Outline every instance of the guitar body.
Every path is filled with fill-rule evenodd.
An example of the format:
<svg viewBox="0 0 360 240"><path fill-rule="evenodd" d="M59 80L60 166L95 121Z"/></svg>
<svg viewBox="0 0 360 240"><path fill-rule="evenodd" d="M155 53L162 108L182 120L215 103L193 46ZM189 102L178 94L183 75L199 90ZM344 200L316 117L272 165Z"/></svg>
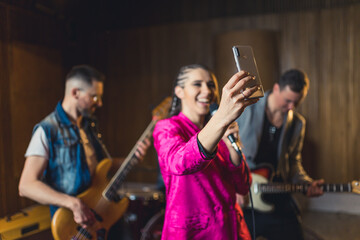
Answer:
<svg viewBox="0 0 360 240"><path fill-rule="evenodd" d="M251 191L253 202L254 209L264 212L269 212L274 210L274 206L272 204L268 204L263 198L263 194L260 190L259 188L260 184L266 184L268 183L270 178L273 171L271 167L264 166L253 170L252 173L252 183L250 191Z"/></svg>
<svg viewBox="0 0 360 240"><path fill-rule="evenodd" d="M252 181L251 192L253 200L253 204L254 208L255 209L262 212L270 212L274 210L274 206L272 204L268 204L263 198L263 193L258 189L259 184L266 184L269 182L267 178L261 175L254 173L252 173Z"/></svg>
<svg viewBox="0 0 360 240"><path fill-rule="evenodd" d="M103 159L98 165L95 172L91 187L87 190L79 195L78 196L87 206L94 210L99 219L91 228L86 229L86 233L80 233L84 231L74 222L72 211L65 208L59 208L55 213L52 220L51 227L52 233L55 240L84 239L97 239L98 234L102 234L104 238L99 237L99 239L106 239L107 233L109 229L125 212L129 204L129 199L125 198L122 199L118 202L111 201L103 197L102 193L108 183L107 175L112 163L110 159Z"/></svg>

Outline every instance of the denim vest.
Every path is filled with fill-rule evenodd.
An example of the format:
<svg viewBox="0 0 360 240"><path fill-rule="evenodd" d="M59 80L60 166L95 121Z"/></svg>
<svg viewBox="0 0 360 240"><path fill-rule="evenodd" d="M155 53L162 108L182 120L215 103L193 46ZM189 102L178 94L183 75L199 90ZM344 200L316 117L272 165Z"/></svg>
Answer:
<svg viewBox="0 0 360 240"><path fill-rule="evenodd" d="M38 124L34 128L34 132L40 125L44 130L48 141L49 151L49 158L48 165L44 173L43 180L51 187L57 191L73 196L77 195L87 189L91 183L91 178L80 136L78 127L71 122L61 105L61 101L56 106L55 111L50 114ZM97 160L100 161L103 159L103 155L102 146L97 137L97 133L96 124L93 119L87 119L83 118L82 126L95 150L97 156ZM54 206L50 206L51 215L52 217L58 207Z"/></svg>

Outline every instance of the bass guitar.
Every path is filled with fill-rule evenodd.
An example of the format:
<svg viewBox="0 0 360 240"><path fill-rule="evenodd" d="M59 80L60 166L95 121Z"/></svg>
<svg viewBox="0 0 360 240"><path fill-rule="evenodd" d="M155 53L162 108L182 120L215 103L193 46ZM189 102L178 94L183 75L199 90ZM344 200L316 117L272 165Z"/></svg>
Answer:
<svg viewBox="0 0 360 240"><path fill-rule="evenodd" d="M264 199L264 194L274 194L293 193L298 192L302 193L306 193L309 186L307 183L303 184L295 184L281 183L269 182L270 174L271 170L267 168L259 168L252 171L252 181L251 192L253 200L253 205L254 209L263 212L269 212L273 211L274 207L272 204L267 203ZM323 184L321 187L324 192L343 192L360 194L360 181L352 181L352 182L341 184ZM251 207L248 204L247 207Z"/></svg>
<svg viewBox="0 0 360 240"><path fill-rule="evenodd" d="M107 176L112 163L111 159L104 159L97 165L94 176L92 180L92 184L90 188L78 196L94 213L97 222L89 228L83 228L74 221L72 211L66 208L59 208L54 215L51 224L52 233L55 240L69 240L106 239L108 230L125 212L129 204L129 199L125 197L120 198L117 192L131 168L139 162L139 160L136 156L137 145L135 145L110 181L109 182ZM171 103L171 98L168 97L158 106L151 112L153 116L152 120L138 141L143 141L151 138L154 127L157 121L167 116Z"/></svg>

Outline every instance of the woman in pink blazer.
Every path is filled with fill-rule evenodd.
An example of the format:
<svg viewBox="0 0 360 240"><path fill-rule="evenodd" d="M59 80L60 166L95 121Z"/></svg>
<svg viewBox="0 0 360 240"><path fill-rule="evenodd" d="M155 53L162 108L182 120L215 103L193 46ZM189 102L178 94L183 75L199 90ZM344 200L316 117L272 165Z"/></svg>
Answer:
<svg viewBox="0 0 360 240"><path fill-rule="evenodd" d="M254 78L244 71L235 74L224 87L219 107L215 114L210 118L209 109L210 104L218 102L219 96L216 78L207 68L201 65L191 65L181 68L175 83L173 101L169 118L158 122L155 127L153 135L155 148L158 154L159 163L166 190L166 208L162 239L215 239L219 240L244 239L251 239L240 208L236 203L236 193L247 194L249 190L247 181L252 182L246 173L247 165L232 147L227 137L230 133L238 137L238 127L235 121L247 106L258 101L247 99L257 88L244 89L244 84Z"/></svg>

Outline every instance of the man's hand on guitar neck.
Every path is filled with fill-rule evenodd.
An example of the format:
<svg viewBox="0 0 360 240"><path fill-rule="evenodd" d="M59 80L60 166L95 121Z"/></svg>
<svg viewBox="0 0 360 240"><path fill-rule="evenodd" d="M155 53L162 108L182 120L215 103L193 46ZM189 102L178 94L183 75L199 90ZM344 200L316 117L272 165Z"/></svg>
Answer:
<svg viewBox="0 0 360 240"><path fill-rule="evenodd" d="M137 141L137 149L135 153L136 157L141 161L143 160L149 147L151 144L150 140L149 139L145 139L144 142L139 141L138 143ZM114 161L110 170L110 174L111 176L115 174L115 172L119 169L123 162L124 162L125 158L121 157L115 157L111 159Z"/></svg>
<svg viewBox="0 0 360 240"><path fill-rule="evenodd" d="M312 182L311 182L307 191L306 194L307 197L317 197L323 195L323 191L321 186L324 184L324 179L319 179L321 180L315 180Z"/></svg>
<svg viewBox="0 0 360 240"><path fill-rule="evenodd" d="M145 138L144 141L139 141L137 144L137 149L135 153L136 157L141 161L143 160L144 156L145 156L148 149L151 144L150 140L147 138Z"/></svg>

